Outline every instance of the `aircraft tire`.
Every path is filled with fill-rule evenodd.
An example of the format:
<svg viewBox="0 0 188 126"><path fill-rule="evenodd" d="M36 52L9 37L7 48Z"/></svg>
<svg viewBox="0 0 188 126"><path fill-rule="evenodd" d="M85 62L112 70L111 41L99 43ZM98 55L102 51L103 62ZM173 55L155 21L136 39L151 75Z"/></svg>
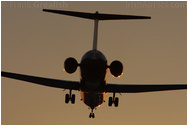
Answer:
<svg viewBox="0 0 188 126"><path fill-rule="evenodd" d="M66 94L65 97L65 103L69 103L69 94Z"/></svg>
<svg viewBox="0 0 188 126"><path fill-rule="evenodd" d="M90 112L89 118L93 117L92 116L92 114Z"/></svg>
<svg viewBox="0 0 188 126"><path fill-rule="evenodd" d="M120 98L116 97L114 102L114 106L117 107L118 107L119 99Z"/></svg>
<svg viewBox="0 0 188 126"><path fill-rule="evenodd" d="M109 96L108 106L112 106L113 101L111 96L110 98Z"/></svg>
<svg viewBox="0 0 188 126"><path fill-rule="evenodd" d="M75 102L75 94L73 94L71 99L71 103L74 104Z"/></svg>
<svg viewBox="0 0 188 126"><path fill-rule="evenodd" d="M94 112L92 115L93 118L95 118Z"/></svg>

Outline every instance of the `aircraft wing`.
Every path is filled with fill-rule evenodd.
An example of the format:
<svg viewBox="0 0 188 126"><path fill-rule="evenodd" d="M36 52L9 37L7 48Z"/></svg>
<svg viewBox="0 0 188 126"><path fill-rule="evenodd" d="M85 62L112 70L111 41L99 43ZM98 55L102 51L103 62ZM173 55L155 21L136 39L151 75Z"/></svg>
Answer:
<svg viewBox="0 0 188 126"><path fill-rule="evenodd" d="M2 71L1 74L1 76L10 78L24 81L30 82L41 85L52 87L66 89L79 90L80 86L80 83L78 82L70 81L60 80L47 78L39 77L34 76L26 75L15 73L6 72Z"/></svg>
<svg viewBox="0 0 188 126"><path fill-rule="evenodd" d="M172 90L187 89L187 84L177 84L163 85L159 85L155 84L151 85L138 85L128 84L124 85L116 84L107 84L106 92L124 93L135 93L148 92L159 91Z"/></svg>

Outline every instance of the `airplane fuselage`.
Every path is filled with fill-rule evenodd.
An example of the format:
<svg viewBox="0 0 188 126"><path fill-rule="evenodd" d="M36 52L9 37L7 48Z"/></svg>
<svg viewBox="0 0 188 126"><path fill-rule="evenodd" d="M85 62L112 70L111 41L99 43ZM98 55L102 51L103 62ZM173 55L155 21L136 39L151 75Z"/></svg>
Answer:
<svg viewBox="0 0 188 126"><path fill-rule="evenodd" d="M100 105L104 102L105 96L106 78L106 74L108 66L107 65L107 61L105 57L100 51L96 50L93 50L89 51L83 56L80 64L81 80L81 95L83 102L87 105L92 109Z"/></svg>

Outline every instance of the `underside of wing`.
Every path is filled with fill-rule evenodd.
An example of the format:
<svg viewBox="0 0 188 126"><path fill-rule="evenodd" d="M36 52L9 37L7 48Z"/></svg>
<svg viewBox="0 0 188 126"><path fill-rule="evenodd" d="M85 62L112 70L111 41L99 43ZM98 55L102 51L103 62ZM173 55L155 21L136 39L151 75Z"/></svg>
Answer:
<svg viewBox="0 0 188 126"><path fill-rule="evenodd" d="M2 71L1 74L1 76L10 78L24 81L30 82L41 85L52 87L66 89L79 90L80 84L79 82L70 81L60 80L47 78L39 77L34 76L26 75L15 73L6 72Z"/></svg>
<svg viewBox="0 0 188 126"><path fill-rule="evenodd" d="M172 90L187 89L187 84L176 84L160 85L155 84L151 85L135 85L131 84L133 85L129 84L125 85L115 84L107 84L106 92L110 92L125 93L135 93L148 92L159 91Z"/></svg>

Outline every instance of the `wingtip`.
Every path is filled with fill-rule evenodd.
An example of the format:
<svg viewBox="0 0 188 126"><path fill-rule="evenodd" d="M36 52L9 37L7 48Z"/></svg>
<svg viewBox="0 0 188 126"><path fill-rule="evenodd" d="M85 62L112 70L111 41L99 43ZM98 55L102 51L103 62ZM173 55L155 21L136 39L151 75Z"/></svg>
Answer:
<svg viewBox="0 0 188 126"><path fill-rule="evenodd" d="M52 10L50 9L43 9L42 11L48 12Z"/></svg>
<svg viewBox="0 0 188 126"><path fill-rule="evenodd" d="M151 17L150 16L146 16L145 19L151 19Z"/></svg>
<svg viewBox="0 0 188 126"><path fill-rule="evenodd" d="M47 11L47 9L42 9L42 11Z"/></svg>

